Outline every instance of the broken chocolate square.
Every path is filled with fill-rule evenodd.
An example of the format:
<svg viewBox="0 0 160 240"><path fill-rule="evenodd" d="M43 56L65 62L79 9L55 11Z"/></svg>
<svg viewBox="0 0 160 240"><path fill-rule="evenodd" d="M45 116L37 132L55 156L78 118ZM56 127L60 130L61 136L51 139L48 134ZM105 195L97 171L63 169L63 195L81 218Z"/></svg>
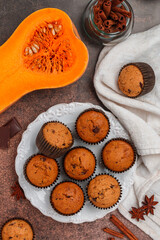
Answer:
<svg viewBox="0 0 160 240"><path fill-rule="evenodd" d="M0 126L0 148L4 148L2 149L8 148L8 144L10 137L10 131L9 127L2 126L1 128Z"/></svg>
<svg viewBox="0 0 160 240"><path fill-rule="evenodd" d="M15 117L14 117L8 121L5 125L2 126L7 127L10 129L10 138L14 137L18 132L22 129L21 126Z"/></svg>

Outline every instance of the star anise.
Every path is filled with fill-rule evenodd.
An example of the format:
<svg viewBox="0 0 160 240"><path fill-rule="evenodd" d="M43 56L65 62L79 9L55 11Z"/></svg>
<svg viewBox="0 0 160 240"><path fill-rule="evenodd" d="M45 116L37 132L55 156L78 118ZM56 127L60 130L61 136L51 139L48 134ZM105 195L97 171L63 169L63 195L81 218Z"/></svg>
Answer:
<svg viewBox="0 0 160 240"><path fill-rule="evenodd" d="M13 191L11 195L12 196L16 196L17 200L19 200L21 198L26 199L23 191L18 182L17 180L14 185L14 186L11 187L11 188Z"/></svg>
<svg viewBox="0 0 160 240"><path fill-rule="evenodd" d="M159 203L156 201L154 201L154 195L152 195L149 199L147 195L145 195L145 201L141 203L145 206L142 207L144 210L147 216L150 212L153 216L154 215L154 211L155 207L154 206Z"/></svg>
<svg viewBox="0 0 160 240"><path fill-rule="evenodd" d="M145 213L143 209L142 208L138 208L132 207L132 211L129 211L129 213L133 216L131 218L135 219L133 218L137 219L138 222L140 220L138 219L145 220L144 217Z"/></svg>

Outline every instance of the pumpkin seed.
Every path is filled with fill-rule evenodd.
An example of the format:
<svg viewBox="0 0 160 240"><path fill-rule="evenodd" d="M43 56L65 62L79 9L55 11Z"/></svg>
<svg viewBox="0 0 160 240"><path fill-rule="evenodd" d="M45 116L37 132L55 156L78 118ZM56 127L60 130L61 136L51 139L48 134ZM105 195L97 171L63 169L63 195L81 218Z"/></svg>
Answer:
<svg viewBox="0 0 160 240"><path fill-rule="evenodd" d="M31 46L33 53L37 53L38 51L36 50L38 49L33 46Z"/></svg>
<svg viewBox="0 0 160 240"><path fill-rule="evenodd" d="M55 35L56 34L54 28L52 30L52 34Z"/></svg>
<svg viewBox="0 0 160 240"><path fill-rule="evenodd" d="M51 28L49 29L53 28L53 25L52 24L48 24L48 28Z"/></svg>
<svg viewBox="0 0 160 240"><path fill-rule="evenodd" d="M43 33L46 33L46 28L44 26L43 31Z"/></svg>
<svg viewBox="0 0 160 240"><path fill-rule="evenodd" d="M29 55L32 56L33 54L32 50L29 48Z"/></svg>
<svg viewBox="0 0 160 240"><path fill-rule="evenodd" d="M62 25L58 25L54 27L56 28L55 29L56 33L57 33L62 29Z"/></svg>
<svg viewBox="0 0 160 240"><path fill-rule="evenodd" d="M35 43L32 45L39 50L39 46Z"/></svg>
<svg viewBox="0 0 160 240"><path fill-rule="evenodd" d="M29 53L29 47L26 47L25 50L25 55L28 55Z"/></svg>

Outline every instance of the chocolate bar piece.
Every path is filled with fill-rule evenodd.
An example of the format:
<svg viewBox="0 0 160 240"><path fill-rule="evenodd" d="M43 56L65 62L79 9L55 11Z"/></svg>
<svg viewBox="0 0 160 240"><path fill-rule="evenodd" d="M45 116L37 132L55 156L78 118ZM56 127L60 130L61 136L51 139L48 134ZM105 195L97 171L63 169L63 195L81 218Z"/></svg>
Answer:
<svg viewBox="0 0 160 240"><path fill-rule="evenodd" d="M7 126L4 126L0 127L0 148L4 148L2 149L8 148L8 144L10 137L10 128Z"/></svg>
<svg viewBox="0 0 160 240"><path fill-rule="evenodd" d="M10 138L14 137L18 132L22 129L21 126L15 117L14 117L11 119L4 125L2 126L8 127L10 130Z"/></svg>

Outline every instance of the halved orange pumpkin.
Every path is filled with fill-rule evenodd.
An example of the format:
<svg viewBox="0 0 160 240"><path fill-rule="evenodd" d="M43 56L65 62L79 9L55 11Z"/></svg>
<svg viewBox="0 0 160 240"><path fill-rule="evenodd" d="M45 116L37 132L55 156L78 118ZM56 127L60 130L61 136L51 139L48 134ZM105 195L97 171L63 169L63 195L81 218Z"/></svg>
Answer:
<svg viewBox="0 0 160 240"><path fill-rule="evenodd" d="M72 83L82 76L87 66L88 62L88 52L86 47L83 42L79 39L77 31L70 18L66 13L58 9L51 8L47 8L35 12L26 18L18 27L12 35L0 48L0 112L2 112L21 97L27 93L37 89L54 88L62 87Z"/></svg>

